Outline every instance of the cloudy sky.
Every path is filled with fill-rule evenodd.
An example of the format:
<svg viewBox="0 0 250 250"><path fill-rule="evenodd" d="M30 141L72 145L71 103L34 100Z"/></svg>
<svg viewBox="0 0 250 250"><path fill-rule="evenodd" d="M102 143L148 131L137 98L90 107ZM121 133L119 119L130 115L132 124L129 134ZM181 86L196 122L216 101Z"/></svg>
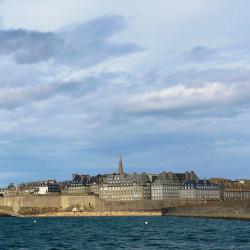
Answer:
<svg viewBox="0 0 250 250"><path fill-rule="evenodd" d="M118 156L123 155L126 172L150 172L195 170L201 178L206 177L250 178L250 2L245 0L193 0L185 1L156 0L152 1L138 0L118 1L114 0L0 0L0 187L8 183L53 178L62 180L70 177L71 173L103 173L116 171Z"/></svg>

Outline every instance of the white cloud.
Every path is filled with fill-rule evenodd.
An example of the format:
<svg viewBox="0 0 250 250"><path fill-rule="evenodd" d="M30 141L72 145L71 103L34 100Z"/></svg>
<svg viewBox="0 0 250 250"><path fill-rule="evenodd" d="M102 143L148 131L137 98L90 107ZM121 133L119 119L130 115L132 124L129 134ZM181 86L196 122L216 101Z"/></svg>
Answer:
<svg viewBox="0 0 250 250"><path fill-rule="evenodd" d="M233 138L237 147L248 132L250 99L249 72L249 9L245 0L228 4L223 0L219 2L214 0L209 1L191 0L186 3L182 0L173 1L161 0L144 2L145 0L119 2L115 0L52 0L1 0L0 14L2 35L2 50L0 60L0 152L2 171L35 171L37 176L50 167L52 171L57 171L55 166L68 157L68 163L72 168L86 166L98 159L97 167L104 158L117 153L131 152L127 154L139 155L137 164L157 166L178 162L175 168L184 167L190 159L190 165L207 167L211 158L207 152L212 148L215 153L228 138ZM61 37L68 46L52 46L53 39L46 40L47 34L43 31L50 31L51 36ZM129 29L123 29L118 18L106 20L99 17L104 16L122 16ZM232 164L233 160L221 151L217 151L223 160L220 168L228 169L228 164L223 163L226 159ZM131 45L136 45L146 50L139 53L131 53ZM209 143L214 136L219 143L210 147ZM32 35L41 35L41 41L34 40ZM60 165L60 173L70 172ZM23 31L18 35L13 35L19 27ZM237 164L237 174L240 157L235 157ZM50 165L43 160L53 158ZM196 157L197 161L190 158L190 153ZM241 170L246 173L243 163ZM5 179L12 179L12 174ZM180 154L183 161L179 162ZM250 161L246 158L245 165Z"/></svg>
<svg viewBox="0 0 250 250"><path fill-rule="evenodd" d="M215 82L213 83L207 83L201 86L193 87L180 84L163 89L159 91L154 91L137 94L130 97L122 106L125 111L131 113L153 113L162 112L173 116L177 116L181 113L183 115L207 115L211 115L210 112L223 114L224 109L226 114L233 105L237 105L241 106L246 103L250 105L249 99L250 95L249 90L250 90L250 86L246 84L228 84Z"/></svg>

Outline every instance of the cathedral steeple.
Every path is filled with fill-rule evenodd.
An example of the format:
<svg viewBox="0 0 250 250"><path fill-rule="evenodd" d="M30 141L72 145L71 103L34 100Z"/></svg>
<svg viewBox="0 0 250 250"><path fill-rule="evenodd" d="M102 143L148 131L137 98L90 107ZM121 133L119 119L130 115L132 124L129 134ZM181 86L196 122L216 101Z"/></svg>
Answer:
<svg viewBox="0 0 250 250"><path fill-rule="evenodd" d="M122 158L120 155L119 161L118 170L118 174L121 175L123 174L123 167Z"/></svg>

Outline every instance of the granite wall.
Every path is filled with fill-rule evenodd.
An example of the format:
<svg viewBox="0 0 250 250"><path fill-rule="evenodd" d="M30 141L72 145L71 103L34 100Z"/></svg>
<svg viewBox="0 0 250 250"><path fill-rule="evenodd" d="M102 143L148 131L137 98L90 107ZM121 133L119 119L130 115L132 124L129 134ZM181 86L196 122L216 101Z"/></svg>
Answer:
<svg viewBox="0 0 250 250"><path fill-rule="evenodd" d="M201 204L191 204L174 207L168 207L164 208L162 213L163 215L172 216L178 216L197 217L201 217L222 218L245 219L250 219L250 200L230 200L226 201L218 201L204 202Z"/></svg>
<svg viewBox="0 0 250 250"><path fill-rule="evenodd" d="M0 206L4 206L11 207L16 212L18 212L20 208L28 207L31 208L57 208L63 210L76 205L82 209L86 209L90 208L97 211L140 211L159 210L165 207L180 206L178 205L187 204L187 201L178 201L174 202L166 201L154 201L150 200L123 202L112 202L103 200L95 196L68 195L28 195L30 196L14 197L0 197Z"/></svg>

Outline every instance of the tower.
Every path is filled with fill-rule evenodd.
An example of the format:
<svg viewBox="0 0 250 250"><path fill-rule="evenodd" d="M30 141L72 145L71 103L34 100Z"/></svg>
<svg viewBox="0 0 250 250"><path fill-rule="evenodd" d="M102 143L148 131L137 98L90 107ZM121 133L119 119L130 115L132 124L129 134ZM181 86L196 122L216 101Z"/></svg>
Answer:
<svg viewBox="0 0 250 250"><path fill-rule="evenodd" d="M118 170L118 174L121 175L123 174L123 167L122 158L120 155L119 161Z"/></svg>

